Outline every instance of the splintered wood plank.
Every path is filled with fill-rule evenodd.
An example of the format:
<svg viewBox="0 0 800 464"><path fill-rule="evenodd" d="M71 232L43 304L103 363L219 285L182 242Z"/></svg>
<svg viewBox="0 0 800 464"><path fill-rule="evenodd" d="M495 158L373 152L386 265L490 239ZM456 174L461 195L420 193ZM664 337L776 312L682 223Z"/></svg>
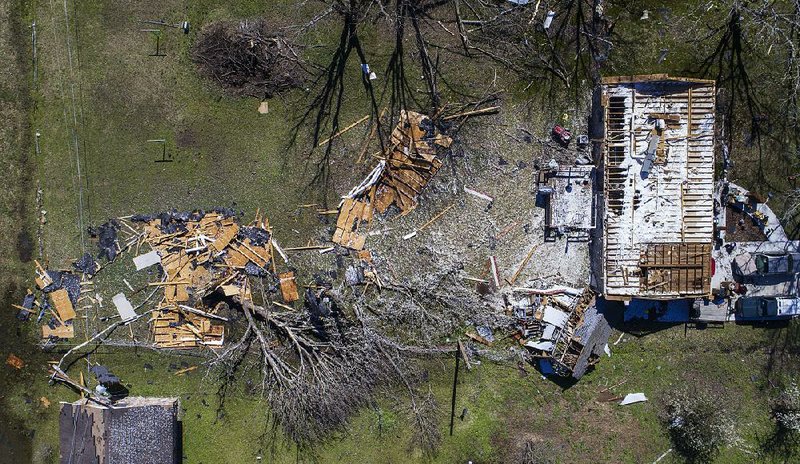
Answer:
<svg viewBox="0 0 800 464"><path fill-rule="evenodd" d="M211 273L203 266L197 266L193 271L190 276L191 282L192 287L196 289L202 289L207 287L212 283L213 277Z"/></svg>
<svg viewBox="0 0 800 464"><path fill-rule="evenodd" d="M373 208L371 204L363 201L351 199L345 199L340 210L340 214L337 220L337 228L333 234L332 241L346 247L360 250L364 245L366 237L356 232L366 223L367 225L371 222L373 215Z"/></svg>
<svg viewBox="0 0 800 464"><path fill-rule="evenodd" d="M169 303L174 303L176 300L176 285L168 285L164 287L165 297L164 295L165 300Z"/></svg>
<svg viewBox="0 0 800 464"><path fill-rule="evenodd" d="M372 221L373 215L373 209L372 205L368 203L362 202L363 206L362 212L358 222L356 222L356 229L359 229L363 225L368 225Z"/></svg>
<svg viewBox="0 0 800 464"><path fill-rule="evenodd" d="M239 295L241 291L240 287L236 285L222 285L221 288L223 290L223 294L226 296L230 296Z"/></svg>
<svg viewBox="0 0 800 464"><path fill-rule="evenodd" d="M407 190L413 191L414 193L418 194L427 183L427 179L426 179L415 171L408 169L396 169L391 172L392 179L395 181L395 186L399 187L400 184Z"/></svg>
<svg viewBox="0 0 800 464"><path fill-rule="evenodd" d="M245 266L248 261L248 257L241 252L238 247L232 246L227 248L227 255L225 259L226 264L230 266L235 268L239 268Z"/></svg>
<svg viewBox="0 0 800 464"><path fill-rule="evenodd" d="M350 232L344 231L341 236L341 241L336 243L340 243L342 246L353 249L357 251L362 250L365 244L366 236L354 232Z"/></svg>
<svg viewBox="0 0 800 464"><path fill-rule="evenodd" d="M267 259L261 256L268 256L268 254L263 247L257 247L249 244L249 239L244 241L240 247L238 247L238 252L246 256L247 259L255 264L260 267L264 267L267 263Z"/></svg>
<svg viewBox="0 0 800 464"><path fill-rule="evenodd" d="M65 322L74 319L76 315L72 303L69 298L68 292L62 288L50 293L51 300L61 320Z"/></svg>
<svg viewBox="0 0 800 464"><path fill-rule="evenodd" d="M376 190L374 207L380 214L384 213L388 208L396 199L396 192L394 188L387 186L382 186Z"/></svg>
<svg viewBox="0 0 800 464"><path fill-rule="evenodd" d="M350 217L352 216L352 212L355 206L355 200L350 198L346 198L343 203L338 217L336 226L341 229L347 229L347 226L350 222Z"/></svg>
<svg viewBox="0 0 800 464"><path fill-rule="evenodd" d="M343 229L339 228L337 228L334 233L332 240L335 243L341 244L344 233L345 233Z"/></svg>
<svg viewBox="0 0 800 464"><path fill-rule="evenodd" d="M357 234L351 234L351 239L348 243L348 246L353 249L359 251L363 249L365 245L366 237L365 235Z"/></svg>
<svg viewBox="0 0 800 464"><path fill-rule="evenodd" d="M416 202L415 198L413 194L409 194L402 190L398 189L397 192L397 205L403 213L408 212L412 210L416 207Z"/></svg>
<svg viewBox="0 0 800 464"><path fill-rule="evenodd" d="M280 286L281 291L283 299L286 303L291 303L298 300L299 296L294 273L291 271L279 274Z"/></svg>
<svg viewBox="0 0 800 464"><path fill-rule="evenodd" d="M215 241L211 243L211 247L218 252L226 248L239 232L239 227L237 224L233 224L222 229L221 233L218 233L216 237L215 236Z"/></svg>
<svg viewBox="0 0 800 464"><path fill-rule="evenodd" d="M183 284L179 285L175 285L176 290L175 299L176 302L185 302L189 300L189 295L187 290L188 285Z"/></svg>
<svg viewBox="0 0 800 464"><path fill-rule="evenodd" d="M46 339L51 337L66 338L74 338L74 325L63 325L59 326L54 329L50 329L49 325L43 325L42 328L42 338Z"/></svg>

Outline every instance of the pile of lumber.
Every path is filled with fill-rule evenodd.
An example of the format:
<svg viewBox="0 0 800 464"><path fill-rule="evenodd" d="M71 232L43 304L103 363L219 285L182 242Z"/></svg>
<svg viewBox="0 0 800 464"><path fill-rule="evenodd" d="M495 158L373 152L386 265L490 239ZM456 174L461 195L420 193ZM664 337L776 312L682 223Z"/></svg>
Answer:
<svg viewBox="0 0 800 464"><path fill-rule="evenodd" d="M19 307L21 311L26 311L32 314L38 312L37 323L46 317L49 321L41 326L42 339L57 338L67 339L74 337L74 331L73 322L77 315L75 309L80 293L80 278L69 272L53 271L46 270L39 262L35 260L35 281L37 289L41 291L41 300L35 297L34 293L29 289L22 306ZM34 306L39 311L33 311Z"/></svg>
<svg viewBox="0 0 800 464"><path fill-rule="evenodd" d="M223 345L224 339L224 326L217 324L212 324L210 318L184 311L179 307L173 307L168 310L161 310L157 312L152 321L152 328L155 344L160 347L167 348L194 348L200 346L218 347Z"/></svg>
<svg viewBox="0 0 800 464"><path fill-rule="evenodd" d="M267 218L257 215L253 222L241 227L236 217L222 212L194 213L186 219L172 216L162 216L139 221L142 232L139 245L147 244L157 253L163 277L161 281L148 284L163 288L163 296L151 322L155 345L166 348L194 348L198 346L221 346L224 341L224 326L210 323L212 318L227 320L215 314L217 309L204 307L204 298L217 291L228 297L238 296L241 300L253 300L248 284L248 275L267 275L272 262L275 246Z"/></svg>
<svg viewBox="0 0 800 464"><path fill-rule="evenodd" d="M336 229L333 236L332 241L345 247L357 250L363 250L367 232L373 216L373 212L384 213L391 205L395 205L403 215L408 214L417 206L417 197L443 164L437 156L438 147L449 147L453 140L442 134L428 117L419 113L402 110L398 122L391 135L391 145L379 163L362 183L345 196L340 206Z"/></svg>
<svg viewBox="0 0 800 464"><path fill-rule="evenodd" d="M151 274L159 278L135 289L124 279L133 296L147 289L147 302L153 295L157 297L150 321L154 345L166 348L194 348L202 346L218 347L224 344L225 327L215 321L228 321L219 313L220 303L212 308L207 307L211 294L218 293L217 302L231 297L239 301L253 301L248 276L272 276L279 285L283 301L290 304L300 298L294 273L290 271L279 274L274 259L276 252L286 260L285 254L274 240L267 218L258 213L252 222L243 225L232 210L219 209L213 211L167 212L156 215L136 215L115 219L103 226L115 233L105 246L116 249L115 258L130 250L134 253L133 262L137 271L158 268ZM74 338L73 320L77 317L76 310L89 308L93 305L79 307L80 301L89 300L97 307L102 308L102 298L96 292L92 298L92 277L103 268L87 254L73 266L83 274L70 270L47 270L37 262L35 280L39 293L28 292L21 305L13 305L19 310L18 318L25 320L38 313L37 323L47 316L42 332L43 338ZM121 320L125 323L140 316L123 292L111 298Z"/></svg>

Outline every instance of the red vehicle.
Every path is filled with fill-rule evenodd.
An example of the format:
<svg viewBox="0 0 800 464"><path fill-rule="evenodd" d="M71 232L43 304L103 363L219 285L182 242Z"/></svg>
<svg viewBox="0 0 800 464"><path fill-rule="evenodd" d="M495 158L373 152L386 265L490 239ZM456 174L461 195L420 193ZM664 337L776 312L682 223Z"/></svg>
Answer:
<svg viewBox="0 0 800 464"><path fill-rule="evenodd" d="M568 145L570 141L572 136L570 132L566 129L558 125L555 125L552 130L552 134L554 138L564 146Z"/></svg>

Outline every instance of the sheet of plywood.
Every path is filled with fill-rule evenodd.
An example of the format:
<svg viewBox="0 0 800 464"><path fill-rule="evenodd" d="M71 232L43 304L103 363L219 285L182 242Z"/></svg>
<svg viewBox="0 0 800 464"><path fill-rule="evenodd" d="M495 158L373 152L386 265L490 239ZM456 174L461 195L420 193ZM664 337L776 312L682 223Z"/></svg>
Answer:
<svg viewBox="0 0 800 464"><path fill-rule="evenodd" d="M59 326L52 330L47 324L42 327L42 338L58 337L59 338L74 338L74 327L71 325L63 325Z"/></svg>
<svg viewBox="0 0 800 464"><path fill-rule="evenodd" d="M136 317L137 315L132 305L123 293L119 293L113 296L112 300L120 316L123 321L127 321L132 319Z"/></svg>
<svg viewBox="0 0 800 464"><path fill-rule="evenodd" d="M173 286L176 288L175 302L185 302L189 300L189 295L187 289L189 285L181 284Z"/></svg>
<svg viewBox="0 0 800 464"><path fill-rule="evenodd" d="M161 258L157 250L153 250L149 252L135 257L134 256L133 261L137 271L144 269L153 265L161 262Z"/></svg>
<svg viewBox="0 0 800 464"><path fill-rule="evenodd" d="M72 303L69 298L68 292L62 288L50 293L51 300L61 320L65 322L74 319L76 315Z"/></svg>
<svg viewBox="0 0 800 464"><path fill-rule="evenodd" d="M248 257L241 252L240 252L238 247L232 247L227 248L227 255L225 259L226 264L232 267L239 268L245 266L248 261Z"/></svg>
<svg viewBox="0 0 800 464"><path fill-rule="evenodd" d="M279 274L280 286L281 291L283 299L286 303L290 303L298 300L299 296L294 273L290 271L291 272L287 272Z"/></svg>
<svg viewBox="0 0 800 464"><path fill-rule="evenodd" d="M236 285L222 285L221 287L224 295L226 296L230 296L239 295L241 291L240 287Z"/></svg>
<svg viewBox="0 0 800 464"><path fill-rule="evenodd" d="M221 251L227 247L234 238L235 238L239 231L239 227L237 224L233 224L222 229L221 233L216 236L215 241L211 245L217 252Z"/></svg>

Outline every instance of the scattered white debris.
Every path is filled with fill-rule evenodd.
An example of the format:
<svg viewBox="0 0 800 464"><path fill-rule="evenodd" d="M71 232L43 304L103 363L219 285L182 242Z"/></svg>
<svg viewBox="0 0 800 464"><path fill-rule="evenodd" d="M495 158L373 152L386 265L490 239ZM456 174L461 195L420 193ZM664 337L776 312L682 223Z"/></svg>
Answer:
<svg viewBox="0 0 800 464"><path fill-rule="evenodd" d="M552 341L547 340L545 341L541 341L537 342L529 341L525 343L525 346L538 350L549 352L553 350L554 344Z"/></svg>
<svg viewBox="0 0 800 464"><path fill-rule="evenodd" d="M631 393L626 395L624 399L620 403L620 405L627 405L642 402L648 401L644 393Z"/></svg>
<svg viewBox="0 0 800 464"><path fill-rule="evenodd" d="M653 462L653 464L657 464L659 462L664 458L671 452L674 450L671 448L670 448L660 456Z"/></svg>
<svg viewBox="0 0 800 464"><path fill-rule="evenodd" d="M604 346L604 353L609 357L611 357L612 356L611 351L607 343Z"/></svg>
<svg viewBox="0 0 800 464"><path fill-rule="evenodd" d="M494 201L493 197L470 188L464 186L463 190L465 192L487 201L492 202Z"/></svg>
<svg viewBox="0 0 800 464"><path fill-rule="evenodd" d="M120 316L123 321L127 321L135 318L137 315L130 302L123 293L119 293L113 296L112 300Z"/></svg>
<svg viewBox="0 0 800 464"><path fill-rule="evenodd" d="M549 29L553 20L555 13L554 11L548 11L548 13L544 21L543 26L545 30Z"/></svg>
<svg viewBox="0 0 800 464"><path fill-rule="evenodd" d="M385 168L386 164L385 160L381 160L371 172L366 177L360 184L355 187L347 194L342 197L342 201L338 204L340 208L346 198L355 198L360 195L375 184L379 179Z"/></svg>
<svg viewBox="0 0 800 464"><path fill-rule="evenodd" d="M392 228L384 228L386 229L379 230L375 230L368 232L367 236L377 236L384 235L394 229Z"/></svg>
<svg viewBox="0 0 800 464"><path fill-rule="evenodd" d="M321 254L329 253L335 249L335 247L327 247L329 248L320 249L319 252Z"/></svg>
<svg viewBox="0 0 800 464"><path fill-rule="evenodd" d="M544 313L542 319L543 322L547 323L559 328L563 328L569 318L569 314L565 312L550 306L544 306Z"/></svg>
<svg viewBox="0 0 800 464"><path fill-rule="evenodd" d="M415 230L403 236L402 238L405 240L411 239L417 235L417 231Z"/></svg>
<svg viewBox="0 0 800 464"><path fill-rule="evenodd" d="M289 261L287 256L278 243L275 239L271 239L271 242L273 246L278 252L281 256L284 261L287 265Z"/></svg>
<svg viewBox="0 0 800 464"><path fill-rule="evenodd" d="M368 76L369 80L373 80L377 79L377 77L375 73L370 70L370 68L369 64L363 63L361 66L362 72L367 76Z"/></svg>
<svg viewBox="0 0 800 464"><path fill-rule="evenodd" d="M496 262L496 258L494 256L490 256L489 258L491 270L493 281L496 287L499 288L500 286L499 275Z"/></svg>
<svg viewBox="0 0 800 464"><path fill-rule="evenodd" d="M161 258L156 250L152 250L151 252L134 257L133 260L137 271L139 271L155 264L161 263Z"/></svg>

